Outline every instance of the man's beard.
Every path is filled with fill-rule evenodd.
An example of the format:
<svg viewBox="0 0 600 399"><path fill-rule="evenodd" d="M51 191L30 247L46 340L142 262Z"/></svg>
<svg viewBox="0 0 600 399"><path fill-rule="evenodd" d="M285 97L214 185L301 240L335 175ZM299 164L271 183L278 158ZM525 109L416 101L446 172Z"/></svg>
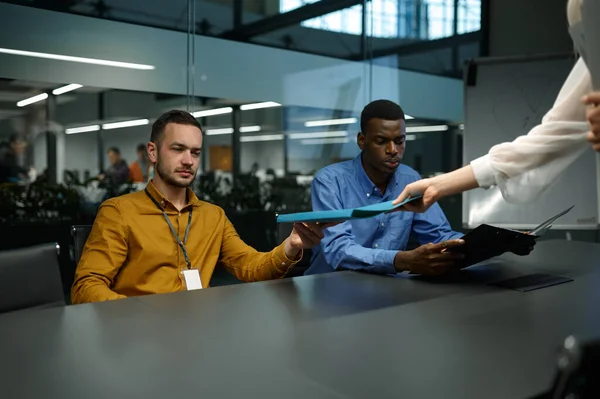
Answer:
<svg viewBox="0 0 600 399"><path fill-rule="evenodd" d="M194 180L195 176L195 173L193 173L193 177L188 181L180 180L176 177L174 173L170 174L168 170L162 165L159 159L157 159L156 168L155 166L156 172L165 183L178 187L186 188L190 186Z"/></svg>

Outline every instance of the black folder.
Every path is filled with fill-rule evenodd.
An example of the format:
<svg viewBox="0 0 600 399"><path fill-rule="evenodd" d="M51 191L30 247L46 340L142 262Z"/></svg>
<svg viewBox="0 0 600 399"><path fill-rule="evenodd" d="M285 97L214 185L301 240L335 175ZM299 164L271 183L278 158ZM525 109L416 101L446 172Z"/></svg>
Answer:
<svg viewBox="0 0 600 399"><path fill-rule="evenodd" d="M497 227L486 224L482 224L462 237L465 242L463 246L449 248L448 251L461 253L466 257L457 263L460 268L467 267L503 254L520 249L529 248L534 246L537 238L543 235L552 227L552 223L562 216L569 212L574 207L572 206L544 222L529 232L515 230Z"/></svg>

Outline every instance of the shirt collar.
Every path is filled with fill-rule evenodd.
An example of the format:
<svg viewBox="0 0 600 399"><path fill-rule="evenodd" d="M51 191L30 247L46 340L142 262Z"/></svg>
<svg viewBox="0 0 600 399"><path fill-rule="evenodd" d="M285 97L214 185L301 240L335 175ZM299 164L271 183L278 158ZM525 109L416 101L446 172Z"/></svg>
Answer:
<svg viewBox="0 0 600 399"><path fill-rule="evenodd" d="M366 195L368 197L372 196L376 191L377 187L367 175L362 164L362 150L353 160L354 167L357 179L360 185L362 190ZM398 178L397 180L398 173L394 172L394 174L390 178L385 194L381 195L384 197L388 196L390 192L390 187L392 184L398 186Z"/></svg>
<svg viewBox="0 0 600 399"><path fill-rule="evenodd" d="M169 205L175 209L174 205L158 190L152 180L147 183L146 189L152 198L156 201L165 209ZM193 191L188 187L187 192L188 203L186 206L186 208L190 206L196 207L201 204L201 202Z"/></svg>

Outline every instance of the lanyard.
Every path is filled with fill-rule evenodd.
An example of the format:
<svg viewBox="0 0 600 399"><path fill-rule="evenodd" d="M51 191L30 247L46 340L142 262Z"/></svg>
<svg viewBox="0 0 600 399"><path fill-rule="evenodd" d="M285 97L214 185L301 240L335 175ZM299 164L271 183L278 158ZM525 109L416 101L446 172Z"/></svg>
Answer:
<svg viewBox="0 0 600 399"><path fill-rule="evenodd" d="M188 223L185 233L183 243L180 239L165 211L161 206L150 194L147 189L144 190L147 195L162 213L177 243L181 249L183 253L186 264L188 269L191 269L191 263L189 259L186 247L187 240L192 220L192 208L189 212Z"/></svg>

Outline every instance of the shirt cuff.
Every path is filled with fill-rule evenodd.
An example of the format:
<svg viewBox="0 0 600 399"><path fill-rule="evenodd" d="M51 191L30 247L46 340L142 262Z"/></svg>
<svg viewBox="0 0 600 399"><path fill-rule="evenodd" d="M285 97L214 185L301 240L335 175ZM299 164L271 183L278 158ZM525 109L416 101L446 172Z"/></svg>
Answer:
<svg viewBox="0 0 600 399"><path fill-rule="evenodd" d="M476 180L480 188L488 188L496 184L494 170L491 163L491 159L489 154L487 154L474 160L470 163Z"/></svg>
<svg viewBox="0 0 600 399"><path fill-rule="evenodd" d="M275 248L274 253L274 257L275 265L278 271L284 275L295 265L302 259L303 253L302 249L295 258L296 259L291 259L286 255L284 247L286 241Z"/></svg>
<svg viewBox="0 0 600 399"><path fill-rule="evenodd" d="M396 274L397 272L394 266L394 260L396 255L399 251L389 250L377 250L374 257L374 264L371 268L372 271L378 274Z"/></svg>

